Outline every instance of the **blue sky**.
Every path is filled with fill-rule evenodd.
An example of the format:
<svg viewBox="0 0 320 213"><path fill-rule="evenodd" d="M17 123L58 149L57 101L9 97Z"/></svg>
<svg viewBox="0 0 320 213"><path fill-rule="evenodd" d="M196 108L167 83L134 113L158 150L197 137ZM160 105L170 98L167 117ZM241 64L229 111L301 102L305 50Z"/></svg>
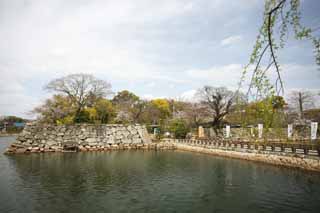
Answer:
<svg viewBox="0 0 320 213"><path fill-rule="evenodd" d="M162 97L180 97L189 98L196 90L204 85L225 86L231 89L236 88L243 67L248 61L259 28L262 22L263 0L192 0L164 0L160 1L142 0L133 1L125 0L70 0L66 1L60 0L0 0L0 115L14 114L24 116L34 107L51 95L43 91L43 87L52 79L73 73L90 73L111 83L115 92L128 89L145 98ZM320 89L320 73L314 62L312 47L309 42L289 39L286 48L280 52L280 60L282 65L286 91L297 89ZM320 27L320 2L316 0L304 0L301 5L302 9L303 22L308 26Z"/></svg>

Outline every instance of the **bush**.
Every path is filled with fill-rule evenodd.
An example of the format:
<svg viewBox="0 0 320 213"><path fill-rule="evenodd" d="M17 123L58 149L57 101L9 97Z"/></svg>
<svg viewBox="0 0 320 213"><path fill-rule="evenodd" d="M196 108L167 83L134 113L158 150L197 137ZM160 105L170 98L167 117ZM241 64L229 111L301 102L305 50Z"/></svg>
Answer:
<svg viewBox="0 0 320 213"><path fill-rule="evenodd" d="M88 111L84 110L80 111L74 118L74 123L90 123L91 119L90 121L90 113Z"/></svg>
<svg viewBox="0 0 320 213"><path fill-rule="evenodd" d="M189 131L189 129L185 121L181 119L175 119L170 122L169 128L170 132L174 134L175 138L180 139L184 139Z"/></svg>

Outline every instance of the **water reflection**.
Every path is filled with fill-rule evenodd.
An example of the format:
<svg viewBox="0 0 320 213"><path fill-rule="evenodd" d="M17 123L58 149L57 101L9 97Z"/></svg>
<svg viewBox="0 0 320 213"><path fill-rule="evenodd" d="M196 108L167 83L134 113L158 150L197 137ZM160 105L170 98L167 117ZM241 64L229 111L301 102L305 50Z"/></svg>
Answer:
<svg viewBox="0 0 320 213"><path fill-rule="evenodd" d="M318 174L283 168L263 164L199 154L183 152L164 151L160 152L146 151L116 151L112 152L66 153L56 153L4 156L0 156L0 182L0 211L25 212L164 212L317 212L320 206L320 175ZM3 144L0 144L0 149L4 148Z"/></svg>

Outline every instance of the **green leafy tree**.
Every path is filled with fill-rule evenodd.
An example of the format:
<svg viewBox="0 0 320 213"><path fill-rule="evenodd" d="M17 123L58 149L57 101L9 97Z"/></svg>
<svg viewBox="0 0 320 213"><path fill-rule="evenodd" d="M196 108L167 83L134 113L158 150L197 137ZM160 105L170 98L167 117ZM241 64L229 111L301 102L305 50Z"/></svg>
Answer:
<svg viewBox="0 0 320 213"><path fill-rule="evenodd" d="M90 116L90 112L91 111L87 110L84 109L77 113L77 115L74 120L75 123L92 123L92 119L91 121L92 117Z"/></svg>
<svg viewBox="0 0 320 213"><path fill-rule="evenodd" d="M250 103L245 109L245 114L243 122L245 123L242 123L246 125L248 124L255 125L259 123L263 123L266 128L279 127L281 127L285 122L285 116L283 110L286 105L285 101L284 101L283 97L279 96L273 96L263 100Z"/></svg>
<svg viewBox="0 0 320 213"><path fill-rule="evenodd" d="M111 101L110 101L106 99L100 99L95 103L94 108L96 111L96 119L101 123L109 123L115 118L116 114L115 108L114 107Z"/></svg>
<svg viewBox="0 0 320 213"><path fill-rule="evenodd" d="M53 123L57 124L72 123L69 119L74 119L75 112L76 110L74 106L72 101L66 96L62 95L55 95L51 98L46 100L45 103L40 106L35 108L35 109L31 112L39 115L39 121L45 123Z"/></svg>
<svg viewBox="0 0 320 213"><path fill-rule="evenodd" d="M188 127L187 123L182 119L175 119L171 121L169 125L169 131L173 133L175 137L176 138L181 139L185 138L190 129Z"/></svg>

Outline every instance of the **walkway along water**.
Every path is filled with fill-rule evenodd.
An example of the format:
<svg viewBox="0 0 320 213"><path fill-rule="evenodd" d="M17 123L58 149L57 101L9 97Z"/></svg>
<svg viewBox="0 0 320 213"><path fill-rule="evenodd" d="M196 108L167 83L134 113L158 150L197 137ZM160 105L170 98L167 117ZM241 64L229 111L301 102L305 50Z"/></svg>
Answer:
<svg viewBox="0 0 320 213"><path fill-rule="evenodd" d="M288 142L260 141L247 141L222 139L200 140L167 139L164 139L164 143L172 143L178 150L182 150L203 153L248 160L263 162L278 165L292 167L320 172L320 146L318 141L298 143Z"/></svg>

